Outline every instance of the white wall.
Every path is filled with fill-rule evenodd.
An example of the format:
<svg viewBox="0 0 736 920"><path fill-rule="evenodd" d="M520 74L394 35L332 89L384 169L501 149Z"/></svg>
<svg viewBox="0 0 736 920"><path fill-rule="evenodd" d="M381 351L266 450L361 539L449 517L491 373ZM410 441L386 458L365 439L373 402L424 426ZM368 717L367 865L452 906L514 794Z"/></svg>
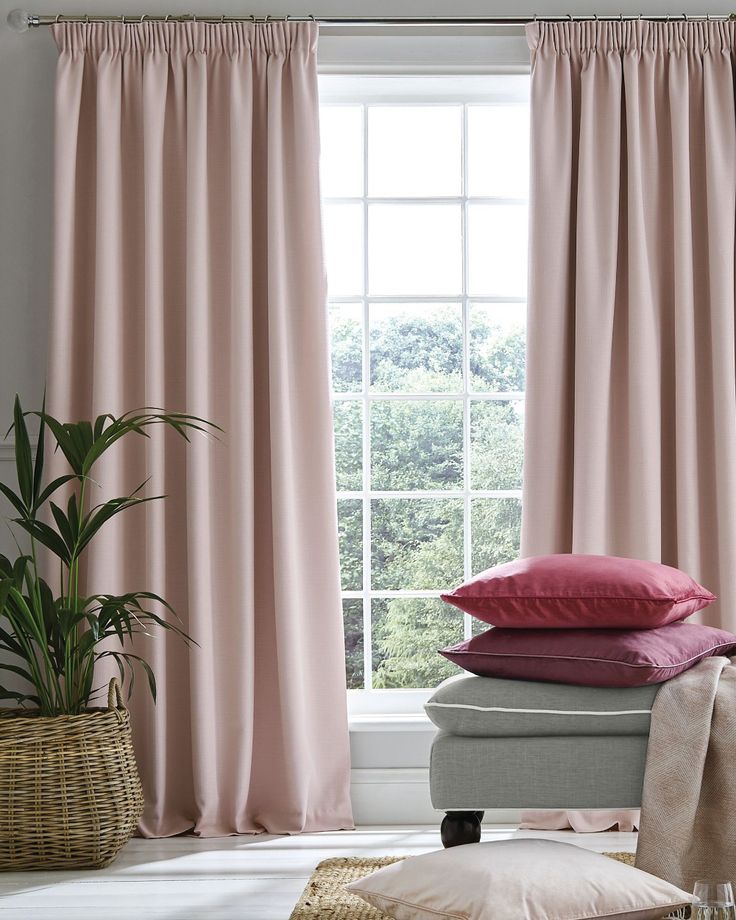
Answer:
<svg viewBox="0 0 736 920"><path fill-rule="evenodd" d="M56 54L49 30L44 28L18 35L5 28L6 13L24 0L0 0L0 435L9 425L13 394L19 392L27 408L39 406L44 385L52 187L52 149L53 85ZM169 0L64 0L46 0L38 7L26 0L32 12L49 13L127 14L181 12L271 15L298 14L390 15L592 14L683 13L681 5L659 0L616 0L604 4L588 0L533 0L521 4L515 0L384 0L375 3L364 0L283 0L279 5L263 0L217 0L212 3ZM431 819L426 784L426 768L430 731L403 734L383 732L355 733L352 738L356 816L359 821L418 821ZM689 13L728 13L731 7L723 0L687 4ZM336 32L324 30L324 60L343 60ZM386 29L357 32L363 52L373 36L385 39ZM8 451L0 447L0 479L12 474ZM0 551L9 546L4 527L0 526ZM525 53L518 40L511 56Z"/></svg>

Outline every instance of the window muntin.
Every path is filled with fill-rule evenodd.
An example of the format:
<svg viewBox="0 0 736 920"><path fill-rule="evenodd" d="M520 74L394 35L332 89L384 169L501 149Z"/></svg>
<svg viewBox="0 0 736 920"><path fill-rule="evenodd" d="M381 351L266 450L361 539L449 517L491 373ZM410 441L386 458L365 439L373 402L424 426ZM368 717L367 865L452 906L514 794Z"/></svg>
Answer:
<svg viewBox="0 0 736 920"><path fill-rule="evenodd" d="M519 99L518 82L506 96L503 77L476 78L472 94L437 95L437 77L423 96L420 78L381 78L381 98L371 98L371 79L352 78L350 99L322 103L322 170L329 296L339 522L348 686L357 691L432 687L457 669L435 651L478 630L470 619L439 601L439 593L487 567L517 556L519 545L523 426L528 155L528 105Z"/></svg>

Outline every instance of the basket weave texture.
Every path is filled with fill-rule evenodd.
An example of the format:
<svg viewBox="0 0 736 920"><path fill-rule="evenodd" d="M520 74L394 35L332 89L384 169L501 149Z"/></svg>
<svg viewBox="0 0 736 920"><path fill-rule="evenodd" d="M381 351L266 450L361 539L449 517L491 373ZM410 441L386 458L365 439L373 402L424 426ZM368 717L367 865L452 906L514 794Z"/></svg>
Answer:
<svg viewBox="0 0 736 920"><path fill-rule="evenodd" d="M0 870L100 868L110 863L134 832L143 809L143 796L132 743L129 714L123 703L119 682L114 677L110 682L107 709L90 709L81 715L41 717L25 710L0 710Z"/></svg>

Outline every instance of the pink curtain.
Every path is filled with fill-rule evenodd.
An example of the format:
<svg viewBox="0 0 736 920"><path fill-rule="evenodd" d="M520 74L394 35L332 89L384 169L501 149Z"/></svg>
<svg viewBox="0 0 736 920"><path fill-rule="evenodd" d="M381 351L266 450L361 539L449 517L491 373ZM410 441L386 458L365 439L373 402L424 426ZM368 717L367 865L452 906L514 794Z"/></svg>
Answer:
<svg viewBox="0 0 736 920"><path fill-rule="evenodd" d="M522 538L523 555L551 552L608 553L661 561L682 568L720 596L720 602L704 611L703 622L736 630L736 384L734 317L734 271L736 192L736 126L734 88L735 22L630 22L534 23L526 30L532 51L532 181L526 441Z"/></svg>
<svg viewBox="0 0 736 920"><path fill-rule="evenodd" d="M59 24L53 29L60 53L57 76L55 240L48 395L51 413L72 419L148 405L186 411L211 419L226 431L219 442L194 437L191 446L156 432L147 445L123 445L98 472L104 492L126 493L150 474L150 493L170 496L120 521L87 560L87 585L98 590L153 589L171 601L200 647L188 651L173 637L140 643L159 679L157 706L139 683L132 701L135 741L147 803L142 829L146 835L296 832L351 827L348 744L318 172L317 28L312 24Z"/></svg>

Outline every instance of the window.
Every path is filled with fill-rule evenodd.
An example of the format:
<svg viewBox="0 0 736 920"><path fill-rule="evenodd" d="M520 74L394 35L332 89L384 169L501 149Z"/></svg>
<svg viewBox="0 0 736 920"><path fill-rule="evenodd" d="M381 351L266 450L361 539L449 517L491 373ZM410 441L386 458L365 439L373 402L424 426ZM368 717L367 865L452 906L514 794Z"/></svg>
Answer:
<svg viewBox="0 0 736 920"><path fill-rule="evenodd" d="M438 655L436 649L472 635L473 621L439 600L438 594L485 568L519 555L523 436L528 157L527 78L486 76L469 78L415 77L322 78L322 186L329 294L339 521L348 687L361 691L432 687L457 669Z"/></svg>

